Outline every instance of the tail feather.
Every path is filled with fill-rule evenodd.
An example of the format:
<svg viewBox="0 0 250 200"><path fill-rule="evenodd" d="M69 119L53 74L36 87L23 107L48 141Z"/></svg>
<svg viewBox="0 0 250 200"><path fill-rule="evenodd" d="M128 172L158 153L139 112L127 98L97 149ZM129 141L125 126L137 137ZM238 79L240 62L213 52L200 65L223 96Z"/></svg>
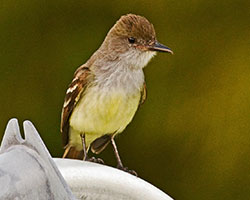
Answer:
<svg viewBox="0 0 250 200"><path fill-rule="evenodd" d="M84 154L83 150L80 151L76 150L76 148L72 146L67 146L64 153L62 158L69 158L83 160Z"/></svg>
<svg viewBox="0 0 250 200"><path fill-rule="evenodd" d="M91 147L91 151L96 154L98 154L102 152L106 147L109 143L111 139L111 135L103 135L102 137L98 138L93 142L92 141Z"/></svg>

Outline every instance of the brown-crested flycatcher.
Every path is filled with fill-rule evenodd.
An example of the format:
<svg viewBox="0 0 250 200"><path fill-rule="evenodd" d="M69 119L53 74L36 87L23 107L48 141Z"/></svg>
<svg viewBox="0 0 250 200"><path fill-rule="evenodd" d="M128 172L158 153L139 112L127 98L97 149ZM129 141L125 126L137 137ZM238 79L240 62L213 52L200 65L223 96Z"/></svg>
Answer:
<svg viewBox="0 0 250 200"><path fill-rule="evenodd" d="M92 152L97 154L101 152L108 144L111 140L118 164L117 167L126 171L128 169L123 167L114 139L117 134L121 133L132 120L140 104L144 103L146 96L146 87L144 77L143 69L154 55L158 52L164 52L173 53L169 48L161 44L157 41L155 31L153 25L144 17L132 14L128 14L120 18L108 33L104 41L98 50L92 55L88 61L77 69L73 79L67 90L62 112L61 121L61 130L63 138L63 143L66 149L63 157L83 159L88 161L87 153L90 147ZM95 160L100 162L102 160Z"/></svg>

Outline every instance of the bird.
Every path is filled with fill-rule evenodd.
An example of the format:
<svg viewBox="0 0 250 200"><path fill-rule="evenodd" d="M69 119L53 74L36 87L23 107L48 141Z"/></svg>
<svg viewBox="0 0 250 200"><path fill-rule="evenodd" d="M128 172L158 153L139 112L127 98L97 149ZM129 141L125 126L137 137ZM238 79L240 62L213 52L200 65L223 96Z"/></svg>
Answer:
<svg viewBox="0 0 250 200"><path fill-rule="evenodd" d="M103 160L99 158L89 158L88 153L90 149L93 153L98 154L103 151L111 141L117 161L117 168L136 175L136 172L125 167L122 162L115 141L115 137L125 129L132 120L137 110L144 102L146 98L146 84L143 69L154 56L158 52L165 52L173 54L173 51L168 47L158 42L153 24L148 21L145 17L134 14L127 14L120 17L120 18L109 31L100 47L93 54L88 60L75 71L73 79L68 88L66 93L62 110L60 130L62 134L63 145L65 149L63 158L84 159L82 160L103 163Z"/></svg>

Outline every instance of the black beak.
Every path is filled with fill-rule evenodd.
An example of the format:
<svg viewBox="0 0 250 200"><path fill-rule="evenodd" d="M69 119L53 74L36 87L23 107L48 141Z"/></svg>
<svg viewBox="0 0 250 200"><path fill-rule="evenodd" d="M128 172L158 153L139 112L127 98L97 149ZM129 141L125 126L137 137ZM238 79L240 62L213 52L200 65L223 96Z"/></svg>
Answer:
<svg viewBox="0 0 250 200"><path fill-rule="evenodd" d="M149 47L149 50L154 51L165 52L173 54L173 51L171 49L164 45L159 43L157 40L153 45Z"/></svg>

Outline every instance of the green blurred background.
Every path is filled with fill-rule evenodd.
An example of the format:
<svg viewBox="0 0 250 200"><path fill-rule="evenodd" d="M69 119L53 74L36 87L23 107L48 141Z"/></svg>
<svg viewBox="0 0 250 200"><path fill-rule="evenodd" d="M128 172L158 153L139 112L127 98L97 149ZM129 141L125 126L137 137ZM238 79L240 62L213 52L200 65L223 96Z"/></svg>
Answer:
<svg viewBox="0 0 250 200"><path fill-rule="evenodd" d="M0 140L7 122L10 118L15 117L19 119L20 124L26 119L32 120L52 155L58 157L62 155L61 136L59 131L60 117L65 92L76 68L86 61L102 42L107 32L121 15L128 13L135 13L147 17L154 25L160 42L170 47L175 52L174 56L159 53L145 69L148 91L147 101L138 111L133 121L117 140L121 156L125 165L136 170L142 178L152 183L176 199L216 199L248 199L250 195L250 70L250 0L224 0L220 1L210 0L182 0L178 1L168 0L141 1L137 0L115 1L82 1L0 0L0 113ZM110 165L115 165L115 159L110 145L100 156Z"/></svg>

